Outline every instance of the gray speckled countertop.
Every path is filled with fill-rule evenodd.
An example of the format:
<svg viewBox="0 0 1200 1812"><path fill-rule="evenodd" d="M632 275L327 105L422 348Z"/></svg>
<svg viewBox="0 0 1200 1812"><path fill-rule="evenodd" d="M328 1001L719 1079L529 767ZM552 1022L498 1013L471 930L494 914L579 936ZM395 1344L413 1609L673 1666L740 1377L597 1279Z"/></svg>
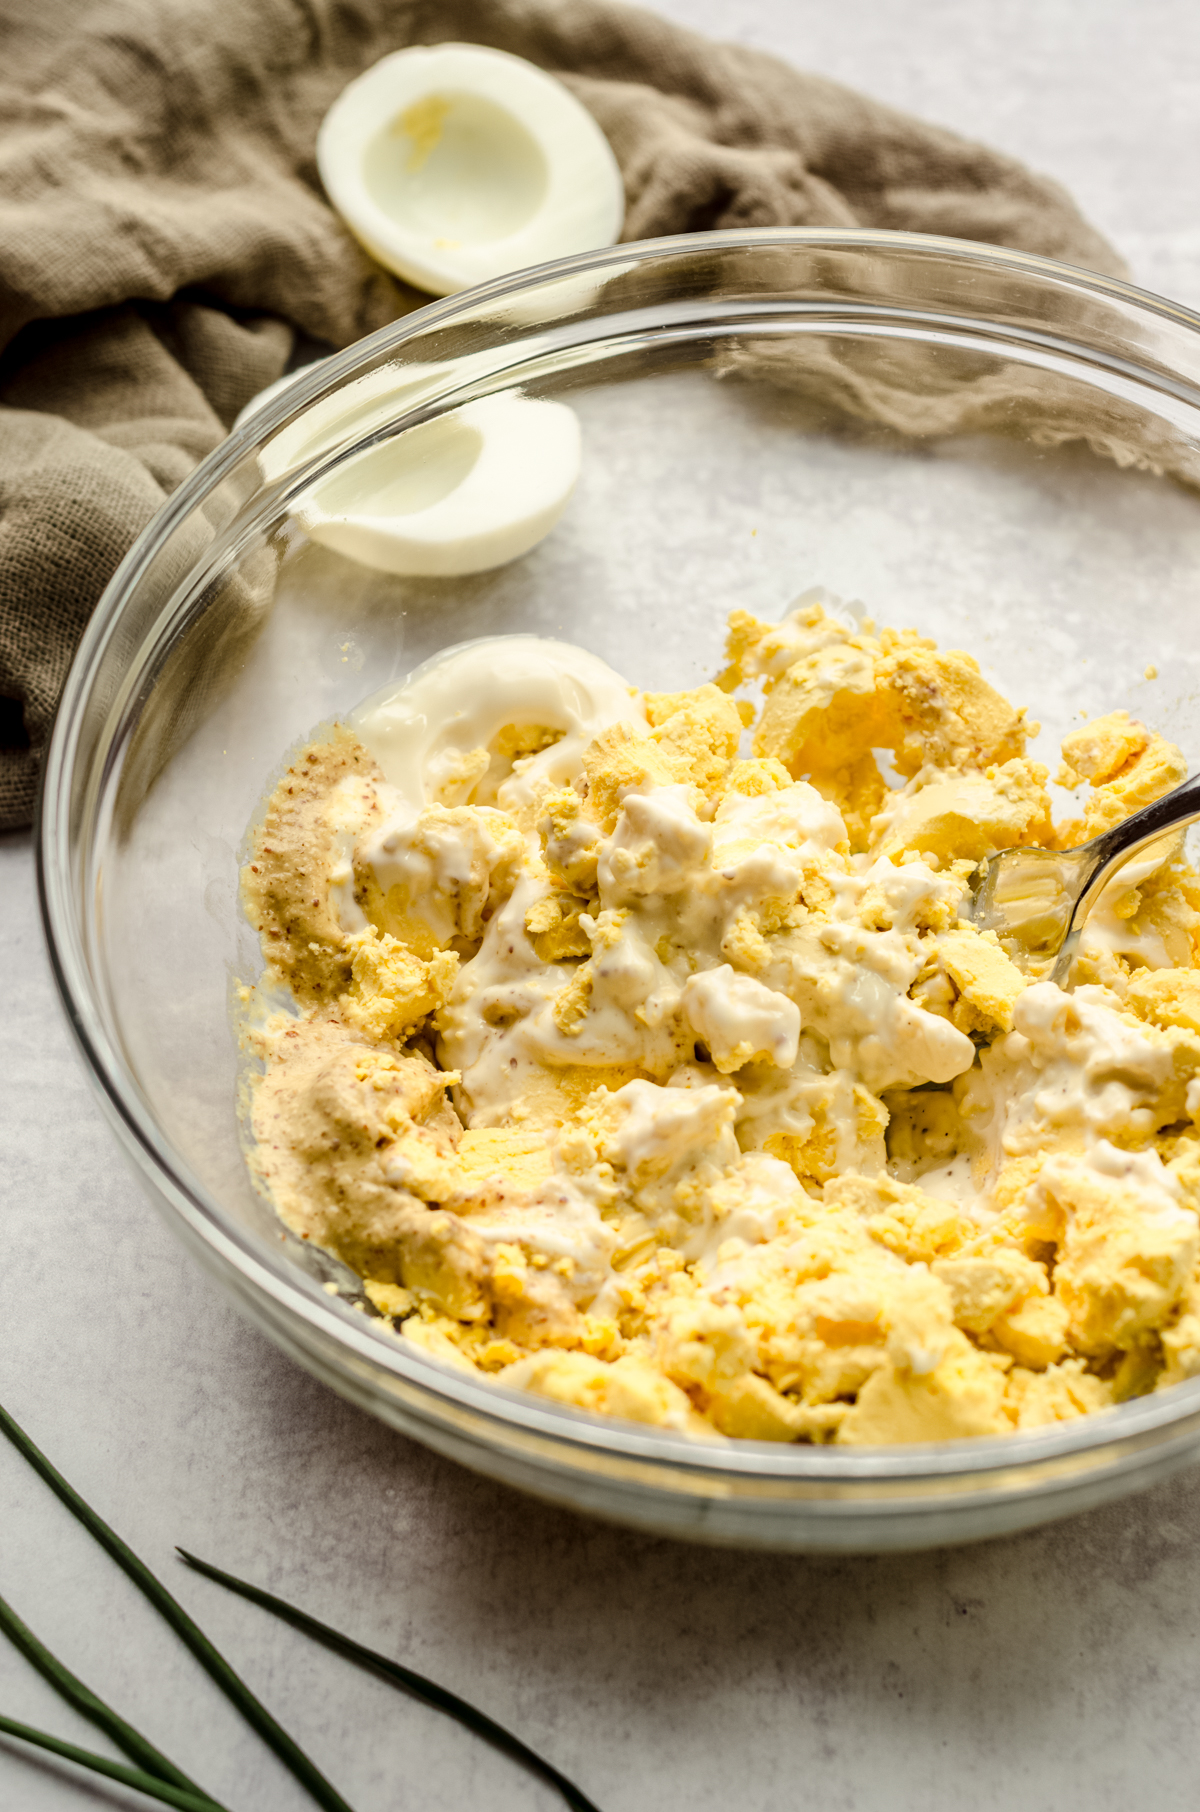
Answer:
<svg viewBox="0 0 1200 1812"><path fill-rule="evenodd" d="M1200 1665L1200 1477L1193 1473L1138 1499L1016 1540L897 1559L811 1561L705 1551L614 1531L523 1500L405 1442L319 1387L237 1319L140 1198L99 1115L61 1020L41 947L28 836L0 838L0 933L5 973L0 1395L88 1496L158 1570L361 1812L404 1806L452 1812L478 1800L499 1812L560 1803L475 1740L174 1565L175 1541L269 1585L456 1688L551 1754L609 1812L822 1807L824 1812L1006 1812L1014 1806L1095 1812L1146 1802L1164 1811L1196 1804L1195 1676ZM1012 152L1061 180L1128 257L1138 281L1200 308L1200 11L1186 0L1008 0L986 7L955 0L667 0L660 9L700 28L770 49ZM309 1804L123 1579L8 1448L0 1442L0 1589L82 1675L232 1807L268 1812ZM145 1804L0 1743L0 1806L40 1811ZM0 1710L100 1748L100 1740L6 1646L0 1647Z"/></svg>

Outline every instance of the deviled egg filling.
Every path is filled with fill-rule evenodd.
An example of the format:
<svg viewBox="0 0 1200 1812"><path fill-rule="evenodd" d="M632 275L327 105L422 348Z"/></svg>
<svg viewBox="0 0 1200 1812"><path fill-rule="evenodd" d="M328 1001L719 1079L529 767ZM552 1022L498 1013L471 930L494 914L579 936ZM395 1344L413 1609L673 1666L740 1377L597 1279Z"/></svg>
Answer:
<svg viewBox="0 0 1200 1812"><path fill-rule="evenodd" d="M639 692L585 650L517 635L451 649L297 751L252 833L242 891L267 967L245 991L251 1172L288 1226L345 1262L396 1336L471 1372L586 1409L703 1437L876 1444L986 1436L1070 1419L1200 1373L1200 879L1175 840L1129 884L1111 886L1086 926L1070 993L1036 976L962 916L971 874L980 859L1010 845L1069 848L1159 796L1185 776L1181 752L1120 711L1068 735L1058 780L1082 793L1077 818L1054 825L1045 769L1024 753L1031 727L963 654L804 603L777 625L733 613L727 666L714 683L675 693Z"/></svg>

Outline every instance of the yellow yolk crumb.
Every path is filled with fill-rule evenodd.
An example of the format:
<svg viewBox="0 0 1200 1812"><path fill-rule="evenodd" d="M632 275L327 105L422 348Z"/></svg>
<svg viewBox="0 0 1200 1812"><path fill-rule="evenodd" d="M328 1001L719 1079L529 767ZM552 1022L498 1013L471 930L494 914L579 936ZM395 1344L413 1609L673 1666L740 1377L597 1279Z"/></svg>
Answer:
<svg viewBox="0 0 1200 1812"><path fill-rule="evenodd" d="M957 1333L940 1364L930 1372L918 1373L890 1362L872 1374L860 1391L855 1404L839 1428L839 1439L846 1444L863 1445L937 1441L1003 1433L1010 1427L1004 1411L1005 1374L992 1355L977 1350L963 1334Z"/></svg>
<svg viewBox="0 0 1200 1812"><path fill-rule="evenodd" d="M1073 788L1088 780L1091 789L1085 801L1083 821L1070 826L1070 839L1063 846L1090 840L1179 785L1187 775L1187 764L1180 750L1121 710L1092 721L1067 736L1062 743L1063 764L1059 774L1060 783Z"/></svg>
<svg viewBox="0 0 1200 1812"><path fill-rule="evenodd" d="M1180 1300L1200 1254L1200 1225L1194 1212L1175 1207L1163 1189L1149 1205L1122 1178L1102 1176L1075 1159L1055 1158L1041 1168L1037 1189L1064 1214L1065 1228L1055 1272L1056 1292L1068 1315L1068 1333L1077 1349L1086 1354L1100 1354L1128 1346L1146 1331L1159 1327Z"/></svg>
<svg viewBox="0 0 1200 1812"><path fill-rule="evenodd" d="M686 753L661 744L622 723L598 735L585 752L583 762L587 785L586 803L589 816L600 829L610 831L614 827L623 797L628 792L644 790L648 787L684 782L690 778L691 767Z"/></svg>
<svg viewBox="0 0 1200 1812"><path fill-rule="evenodd" d="M415 956L407 946L388 933L378 934L371 927L348 938L346 947L351 953L352 984L342 999L342 1013L352 1028L373 1042L400 1038L438 1009L449 995L458 966L458 957L451 951L435 951L427 961Z"/></svg>
<svg viewBox="0 0 1200 1812"><path fill-rule="evenodd" d="M1048 796L1044 788L1045 770L1023 760L1013 760L1003 767L982 772L955 773L952 778L935 778L911 795L898 797L881 820L880 852L895 860L907 852L944 861L958 859L983 860L1004 848L1045 842L1051 834Z"/></svg>
<svg viewBox="0 0 1200 1812"><path fill-rule="evenodd" d="M1012 1030L1014 1005L1028 983L1028 979L1004 953L994 933L980 933L966 925L941 933L938 939L938 950L942 965L962 998L973 1011L975 1025L963 1026L965 1030L998 1026L1004 1033Z"/></svg>
<svg viewBox="0 0 1200 1812"><path fill-rule="evenodd" d="M463 1132L455 1155L469 1185L498 1175L517 1188L528 1188L546 1180L552 1173L551 1154L544 1136L514 1128L480 1128Z"/></svg>
<svg viewBox="0 0 1200 1812"><path fill-rule="evenodd" d="M1181 1027L1200 1036L1200 972L1189 969L1168 968L1138 971L1130 980L1126 996L1126 1004L1141 1017L1160 1027Z"/></svg>

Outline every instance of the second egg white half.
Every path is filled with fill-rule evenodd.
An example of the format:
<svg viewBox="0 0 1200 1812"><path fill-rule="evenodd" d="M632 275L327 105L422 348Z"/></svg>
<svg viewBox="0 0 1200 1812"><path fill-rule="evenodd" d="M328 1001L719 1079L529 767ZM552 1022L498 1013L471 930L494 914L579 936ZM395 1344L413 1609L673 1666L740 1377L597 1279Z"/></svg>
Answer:
<svg viewBox="0 0 1200 1812"><path fill-rule="evenodd" d="M293 507L310 538L372 569L404 576L457 576L493 569L523 556L549 533L566 507L581 468L581 435L577 416L568 406L506 390L419 423L356 453L302 494ZM383 431L389 420L434 388L447 367L416 364L388 366L360 378L332 397L321 399L263 444L258 457L265 478L278 479L352 435ZM239 425L280 392L282 381L255 399L239 416Z"/></svg>

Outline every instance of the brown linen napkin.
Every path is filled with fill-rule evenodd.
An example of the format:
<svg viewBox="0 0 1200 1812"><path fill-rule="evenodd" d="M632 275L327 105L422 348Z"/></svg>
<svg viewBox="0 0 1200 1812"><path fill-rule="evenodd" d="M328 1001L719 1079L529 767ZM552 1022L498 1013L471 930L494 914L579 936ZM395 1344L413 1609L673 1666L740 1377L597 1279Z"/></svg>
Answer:
<svg viewBox="0 0 1200 1812"><path fill-rule="evenodd" d="M934 232L999 243L1119 275L1123 264L1056 185L1002 156L752 50L712 43L649 13L606 0L306 0L37 0L0 0L0 746L0 830L29 822L39 761L71 656L94 604L122 556L171 490L220 441L242 404L285 369L297 334L343 346L425 300L374 266L323 199L313 156L318 123L344 84L385 53L410 44L470 40L519 53L565 79L608 134L625 175L627 240L717 227L864 226Z"/></svg>

